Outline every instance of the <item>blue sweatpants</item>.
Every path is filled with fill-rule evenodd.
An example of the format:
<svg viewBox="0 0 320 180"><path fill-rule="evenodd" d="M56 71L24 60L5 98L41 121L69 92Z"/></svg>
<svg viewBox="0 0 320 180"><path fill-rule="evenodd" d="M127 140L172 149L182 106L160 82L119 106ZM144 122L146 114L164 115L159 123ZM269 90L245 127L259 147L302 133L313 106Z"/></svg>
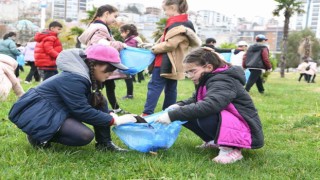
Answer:
<svg viewBox="0 0 320 180"><path fill-rule="evenodd" d="M160 96L163 90L164 90L165 96L162 108L162 110L166 109L166 108L175 103L176 103L177 95L177 80L168 79L166 78L160 77L160 68L156 66L153 70L151 79L148 84L148 88L147 99L145 104L143 113L148 114L153 114Z"/></svg>

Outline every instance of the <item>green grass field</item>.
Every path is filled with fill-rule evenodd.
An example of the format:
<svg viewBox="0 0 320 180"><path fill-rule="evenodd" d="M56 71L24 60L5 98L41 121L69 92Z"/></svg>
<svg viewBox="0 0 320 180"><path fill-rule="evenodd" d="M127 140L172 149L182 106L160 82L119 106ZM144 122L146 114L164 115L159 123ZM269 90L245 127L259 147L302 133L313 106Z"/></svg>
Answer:
<svg viewBox="0 0 320 180"><path fill-rule="evenodd" d="M263 125L265 140L265 146L257 150L243 150L244 159L231 165L220 165L214 163L210 160L217 155L218 151L213 149L201 150L194 148L203 142L188 130L183 128L176 142L170 149L159 151L157 155L148 154L132 151L127 153L101 152L95 150L94 142L84 147L68 147L56 144L50 149L38 150L31 147L26 140L26 135L8 120L7 115L12 105L17 99L13 93L6 102L1 102L0 119L0 179L313 179L320 179L320 87L319 83L311 84L297 81L298 74L294 73L286 74L286 78L280 78L279 73L272 73L265 85L265 95L260 95L254 86L250 93L257 108ZM134 100L124 100L120 98L126 94L126 88L123 80L117 81L117 95L121 107L130 112L138 114L142 112L146 96L147 81L140 83L135 83ZM179 81L178 94L178 99L184 99L189 97L194 89L193 85L190 80ZM126 146L112 133L115 143L122 147ZM37 84L22 84L26 91ZM160 111L163 100L162 95L156 111ZM21 75L24 80L26 72ZM318 76L316 80L320 81Z"/></svg>

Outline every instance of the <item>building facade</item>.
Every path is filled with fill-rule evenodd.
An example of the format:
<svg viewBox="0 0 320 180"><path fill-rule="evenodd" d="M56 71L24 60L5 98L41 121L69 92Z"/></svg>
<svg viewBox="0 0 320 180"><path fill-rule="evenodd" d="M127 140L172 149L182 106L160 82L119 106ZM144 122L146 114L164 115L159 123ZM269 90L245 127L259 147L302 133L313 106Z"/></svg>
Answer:
<svg viewBox="0 0 320 180"><path fill-rule="evenodd" d="M305 11L305 13L299 14L297 15L295 24L295 29L299 31L300 30L302 30L306 28L310 28L316 35L317 38L320 38L320 17L319 19L320 11L320 0L301 0L302 4L303 2L303 7Z"/></svg>

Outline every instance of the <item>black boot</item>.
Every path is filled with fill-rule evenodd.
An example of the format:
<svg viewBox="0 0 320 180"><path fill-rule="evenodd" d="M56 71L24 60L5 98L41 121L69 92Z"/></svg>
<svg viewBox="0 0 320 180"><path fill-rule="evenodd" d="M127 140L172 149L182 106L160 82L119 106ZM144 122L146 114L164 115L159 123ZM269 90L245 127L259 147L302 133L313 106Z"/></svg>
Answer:
<svg viewBox="0 0 320 180"><path fill-rule="evenodd" d="M27 139L30 144L35 148L39 148L43 149L50 148L51 146L50 142L45 143L41 143L38 141L32 138L31 136L27 135Z"/></svg>
<svg viewBox="0 0 320 180"><path fill-rule="evenodd" d="M116 145L111 141L110 141L106 143L96 143L95 147L96 147L97 150L104 151L108 151L123 152L128 152L128 150L126 149L121 148Z"/></svg>
<svg viewBox="0 0 320 180"><path fill-rule="evenodd" d="M116 145L112 142L111 137L110 126L94 126L95 135L96 143L96 148L97 150L108 151L112 151L125 152L129 150L123 149L121 148Z"/></svg>

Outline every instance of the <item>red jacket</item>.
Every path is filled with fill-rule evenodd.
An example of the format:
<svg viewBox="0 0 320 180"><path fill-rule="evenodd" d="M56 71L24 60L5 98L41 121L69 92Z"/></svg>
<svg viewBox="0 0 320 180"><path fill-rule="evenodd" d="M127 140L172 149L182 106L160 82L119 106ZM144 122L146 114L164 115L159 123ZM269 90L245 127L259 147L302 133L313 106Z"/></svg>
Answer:
<svg viewBox="0 0 320 180"><path fill-rule="evenodd" d="M35 37L35 41L37 42L34 53L35 61L35 65L41 69L48 70L56 70L56 59L58 55L62 50L62 46L60 41L57 36L57 33L47 30L45 31L40 33L36 33Z"/></svg>

